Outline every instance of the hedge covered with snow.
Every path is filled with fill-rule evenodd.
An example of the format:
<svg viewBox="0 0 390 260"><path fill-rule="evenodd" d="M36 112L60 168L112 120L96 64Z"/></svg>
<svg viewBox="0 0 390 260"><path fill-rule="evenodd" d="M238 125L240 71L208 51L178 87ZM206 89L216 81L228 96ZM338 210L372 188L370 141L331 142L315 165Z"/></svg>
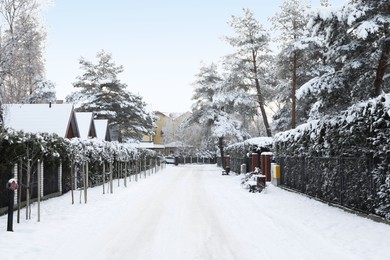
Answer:
<svg viewBox="0 0 390 260"><path fill-rule="evenodd" d="M374 198L364 198L368 200L374 199L373 205L375 213L390 219L390 173L389 169L390 147L390 94L386 94L374 99L354 105L347 110L334 117L327 117L301 125L296 129L277 134L274 138L274 151L275 157L359 157L372 158L374 163L372 171L373 177L373 187L375 194ZM325 178L324 182L333 181Z"/></svg>
<svg viewBox="0 0 390 260"><path fill-rule="evenodd" d="M247 155L247 153L258 152L256 151L261 152L261 150L265 150L269 151L272 147L273 142L273 138L269 137L255 137L257 138L252 138L241 142L230 145L224 149L227 155L228 153L231 157L240 158L241 158Z"/></svg>
<svg viewBox="0 0 390 260"><path fill-rule="evenodd" d="M33 174L37 164L37 160L43 160L46 169L58 167L61 161L63 168L63 191L70 190L70 164L80 167L85 162L89 162L91 167L101 165L105 162L127 162L141 159L154 158L157 156L156 152L146 149L137 148L133 145L124 143L102 141L93 139L83 140L75 138L70 140L62 138L55 134L41 133L37 134L18 132L8 129L3 129L0 132L0 186L5 187L6 182L13 177L13 170L14 164L18 164L18 171L22 170L22 181L26 183L27 161L32 168ZM89 177L89 182L101 177L101 169L97 172L90 172ZM5 189L0 189L0 209L3 205L2 200L6 198ZM54 172L50 172L50 174L45 177L45 181L56 180L53 176ZM94 176L100 174L98 177Z"/></svg>
<svg viewBox="0 0 390 260"><path fill-rule="evenodd" d="M154 151L144 149L140 149L131 144L115 142L110 142L93 139L83 140L76 138L70 140L62 138L55 134L40 133L36 134L26 133L20 131L18 132L8 129L4 129L0 133L0 151L2 155L2 162L10 164L17 163L21 158L38 159L44 159L50 161L72 161L78 163L87 161L99 163L117 161L127 161L144 157L152 157L156 155Z"/></svg>
<svg viewBox="0 0 390 260"><path fill-rule="evenodd" d="M255 152L260 153L264 151L270 151L272 148L273 138L269 137L258 137L254 138L248 139L247 140L227 146L225 149L225 154L230 156L230 167L233 172L240 173L241 168L241 164L247 164L247 167L252 167L248 163L248 154ZM250 168L246 169L249 170Z"/></svg>

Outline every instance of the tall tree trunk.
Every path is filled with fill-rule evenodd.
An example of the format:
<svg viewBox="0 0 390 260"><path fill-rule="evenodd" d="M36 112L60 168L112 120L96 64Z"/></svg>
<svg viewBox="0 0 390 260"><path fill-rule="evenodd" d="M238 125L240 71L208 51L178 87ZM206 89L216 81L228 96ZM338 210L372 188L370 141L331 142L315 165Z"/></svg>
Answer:
<svg viewBox="0 0 390 260"><path fill-rule="evenodd" d="M291 116L291 127L293 130L296 126L296 94L297 76L297 55L296 51L294 51L293 58L293 69L292 88L292 92L291 97L292 101Z"/></svg>
<svg viewBox="0 0 390 260"><path fill-rule="evenodd" d="M389 25L385 25L384 31L385 33L385 38L384 42L382 46L382 51L378 64L376 71L376 74L374 84L374 95L378 97L381 93L382 88L383 80L387 67L388 61L389 63L390 47L390 34Z"/></svg>
<svg viewBox="0 0 390 260"><path fill-rule="evenodd" d="M223 137L219 137L219 145L218 145L220 149L221 162L221 166L224 171L225 169L225 162L224 157L223 142Z"/></svg>
<svg viewBox="0 0 390 260"><path fill-rule="evenodd" d="M253 49L252 51L252 56L253 72L255 76L255 85L257 93L257 98L262 116L263 118L264 125L266 129L267 136L269 137L273 136L272 135L267 115L265 110L264 97L263 97L261 89L259 80L257 76L258 75L256 57L256 53Z"/></svg>
<svg viewBox="0 0 390 260"><path fill-rule="evenodd" d="M255 81L257 93L257 96L260 109L263 119L264 125L266 129L267 136L269 137L273 136L272 135L270 127L268 120L267 114L266 114L264 102L263 97L261 91L259 80L256 77Z"/></svg>

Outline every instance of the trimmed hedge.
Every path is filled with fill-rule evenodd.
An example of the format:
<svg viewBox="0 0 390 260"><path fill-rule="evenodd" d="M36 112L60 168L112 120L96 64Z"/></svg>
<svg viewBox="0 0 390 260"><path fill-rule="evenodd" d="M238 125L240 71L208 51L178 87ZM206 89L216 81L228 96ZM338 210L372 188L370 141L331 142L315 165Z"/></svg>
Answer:
<svg viewBox="0 0 390 260"><path fill-rule="evenodd" d="M372 201L373 212L390 220L390 173L389 169L390 147L390 95L387 94L374 99L354 105L347 110L334 117L327 117L301 125L296 129L277 134L274 139L274 145L273 149L276 158L287 157L343 157L370 158L373 163L369 174L373 176L373 184L370 188L374 189L374 196L368 195L366 197L354 198L357 200ZM350 187L357 187L363 179L367 179L366 173L363 169L359 177L354 176L354 183L351 183ZM330 174L326 178L322 178L322 182L330 182L334 181ZM372 192L366 190L365 194L371 194ZM306 185L305 182L299 185ZM361 187L361 189L366 189L366 187Z"/></svg>

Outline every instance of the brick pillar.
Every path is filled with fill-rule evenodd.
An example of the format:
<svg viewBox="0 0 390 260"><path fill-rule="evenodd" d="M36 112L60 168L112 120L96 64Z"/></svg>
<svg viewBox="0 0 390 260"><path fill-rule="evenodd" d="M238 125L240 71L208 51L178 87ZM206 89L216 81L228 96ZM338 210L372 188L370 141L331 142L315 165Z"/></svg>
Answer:
<svg viewBox="0 0 390 260"><path fill-rule="evenodd" d="M255 167L259 167L259 154L257 153L252 153L252 172L255 171Z"/></svg>
<svg viewBox="0 0 390 260"><path fill-rule="evenodd" d="M261 165L262 175L263 173L266 177L266 181L271 181L271 166L272 156L273 154L269 152L265 152L261 153Z"/></svg>
<svg viewBox="0 0 390 260"><path fill-rule="evenodd" d="M226 167L230 167L230 155L226 155L225 157L224 155L224 163L226 164L224 164L226 169Z"/></svg>

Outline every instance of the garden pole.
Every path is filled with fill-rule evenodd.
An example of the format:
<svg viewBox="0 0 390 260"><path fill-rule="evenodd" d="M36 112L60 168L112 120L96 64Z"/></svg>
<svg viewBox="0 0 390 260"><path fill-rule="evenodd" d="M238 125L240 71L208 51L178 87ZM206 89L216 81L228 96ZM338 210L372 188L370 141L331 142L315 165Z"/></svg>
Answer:
<svg viewBox="0 0 390 260"><path fill-rule="evenodd" d="M41 193L41 166L40 168L41 163L39 159L38 158L37 167L37 200L37 221L40 222L40 211Z"/></svg>

